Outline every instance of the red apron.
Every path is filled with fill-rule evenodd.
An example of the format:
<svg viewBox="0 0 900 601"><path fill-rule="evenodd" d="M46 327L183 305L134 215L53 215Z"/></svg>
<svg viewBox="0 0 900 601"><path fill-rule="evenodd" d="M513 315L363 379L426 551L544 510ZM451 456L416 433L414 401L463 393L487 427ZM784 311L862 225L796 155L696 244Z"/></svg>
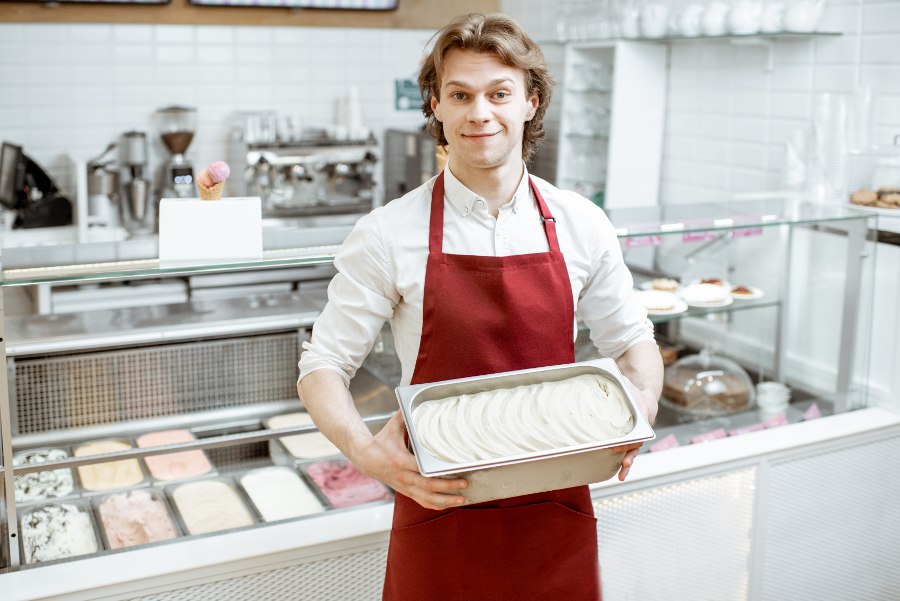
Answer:
<svg viewBox="0 0 900 601"><path fill-rule="evenodd" d="M384 601L597 601L601 599L596 524L587 485L439 511L428 509L398 493L396 498L383 597ZM555 222L532 180L531 188L543 219L550 252L500 257L443 254L444 185L442 173L435 182L432 195L428 259L425 280L422 335L412 383L422 383L574 362L573 322L574 310L570 281L556 235Z"/></svg>

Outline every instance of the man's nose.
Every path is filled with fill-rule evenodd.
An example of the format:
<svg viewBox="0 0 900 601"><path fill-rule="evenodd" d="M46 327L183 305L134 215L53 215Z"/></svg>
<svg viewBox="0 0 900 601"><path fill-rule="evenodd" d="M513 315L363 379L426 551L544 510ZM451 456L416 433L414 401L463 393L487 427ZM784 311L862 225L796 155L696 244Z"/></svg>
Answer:
<svg viewBox="0 0 900 601"><path fill-rule="evenodd" d="M492 114L491 105L487 98L478 95L470 105L468 115L468 120L472 122L482 123L492 120Z"/></svg>

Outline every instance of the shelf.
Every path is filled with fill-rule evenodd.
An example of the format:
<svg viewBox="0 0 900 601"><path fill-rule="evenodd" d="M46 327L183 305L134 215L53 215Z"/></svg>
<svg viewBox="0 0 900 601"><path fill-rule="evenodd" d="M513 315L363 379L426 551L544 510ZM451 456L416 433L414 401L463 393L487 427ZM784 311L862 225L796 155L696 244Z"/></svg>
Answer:
<svg viewBox="0 0 900 601"><path fill-rule="evenodd" d="M8 269L3 271L0 286L18 286L64 282L79 283L129 279L157 278L254 270L261 270L295 266L302 266L332 263L340 246L318 247L265 251L261 260L240 261L215 263L164 265L157 259L122 261L43 267Z"/></svg>
<svg viewBox="0 0 900 601"><path fill-rule="evenodd" d="M833 223L871 220L869 227L874 228L874 216L837 205L808 202L798 198L774 195L759 199L686 205L670 204L645 207L609 209L606 213L616 229L617 237L624 238L700 232L714 232L729 235L730 231L786 225L798 225L818 223Z"/></svg>
<svg viewBox="0 0 900 601"><path fill-rule="evenodd" d="M780 301L762 298L757 300L740 300L736 299L732 304L721 307L689 307L688 310L682 313L671 315L650 315L648 316L653 324L669 322L691 317L699 317L718 314L732 313L749 310L770 307L776 307L780 305Z"/></svg>
<svg viewBox="0 0 900 601"><path fill-rule="evenodd" d="M810 32L806 33L796 32L779 32L777 33L735 34L727 34L715 36L668 36L660 38L638 38L627 41L656 42L674 42L689 41L712 40L738 40L761 39L799 39L813 37L821 37L838 36L843 35L839 32Z"/></svg>
<svg viewBox="0 0 900 601"><path fill-rule="evenodd" d="M736 39L740 40L755 39L803 39L813 37L828 37L841 36L842 32L821 31L823 32L809 32L805 33L797 32L762 33L750 34L727 34L716 36L707 36L703 35L690 37L682 36L669 36L658 38L615 38L584 40L570 40L566 41L552 40L538 41L539 45L563 45L605 47L611 46L620 41L625 42L648 42L652 43L712 40L729 40Z"/></svg>

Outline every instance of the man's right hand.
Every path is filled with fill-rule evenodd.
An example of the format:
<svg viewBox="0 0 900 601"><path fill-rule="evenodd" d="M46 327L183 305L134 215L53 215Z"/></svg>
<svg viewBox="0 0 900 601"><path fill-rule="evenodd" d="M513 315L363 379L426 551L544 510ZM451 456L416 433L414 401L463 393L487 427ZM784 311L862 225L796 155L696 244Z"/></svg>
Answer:
<svg viewBox="0 0 900 601"><path fill-rule="evenodd" d="M396 491L412 499L427 509L441 510L451 507L461 506L466 501L462 495L440 494L449 491L456 491L467 488L467 481L462 479L426 478L419 473L415 458L405 444L406 429L402 414L399 410L377 435L360 440L353 448L351 461L365 474L388 485Z"/></svg>

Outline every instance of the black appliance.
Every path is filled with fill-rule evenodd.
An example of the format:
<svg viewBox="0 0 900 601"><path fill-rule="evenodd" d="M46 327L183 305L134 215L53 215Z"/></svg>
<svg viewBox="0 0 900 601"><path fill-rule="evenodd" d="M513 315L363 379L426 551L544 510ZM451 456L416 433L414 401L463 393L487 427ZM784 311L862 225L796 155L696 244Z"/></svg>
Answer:
<svg viewBox="0 0 900 601"><path fill-rule="evenodd" d="M16 211L17 215L14 227L31 228L68 225L72 223L72 204L69 199L63 196L50 176L33 160L22 152L22 148L4 141L0 153L0 204L7 209Z"/></svg>

